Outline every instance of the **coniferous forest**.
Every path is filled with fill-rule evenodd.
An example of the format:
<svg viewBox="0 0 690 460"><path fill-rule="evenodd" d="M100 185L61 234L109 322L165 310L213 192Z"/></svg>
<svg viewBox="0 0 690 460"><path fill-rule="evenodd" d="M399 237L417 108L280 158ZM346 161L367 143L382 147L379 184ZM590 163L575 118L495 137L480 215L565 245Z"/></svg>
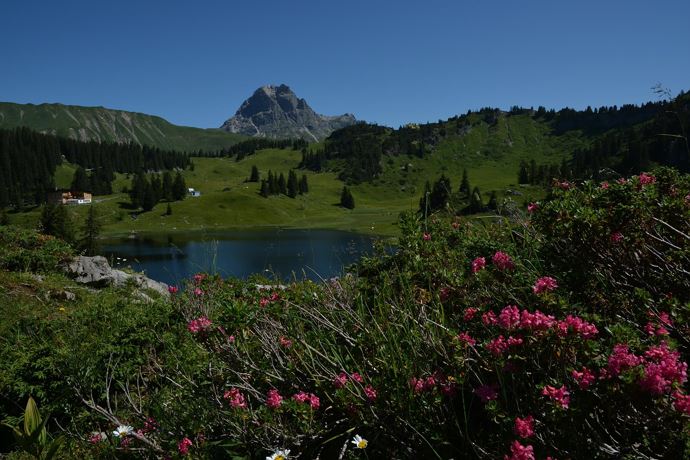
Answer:
<svg viewBox="0 0 690 460"><path fill-rule="evenodd" d="M189 156L183 153L132 144L84 142L42 134L23 127L10 130L0 130L0 207L11 206L17 208L44 202L46 193L55 189L54 175L56 168L64 160L80 166L76 173L72 187L77 190L103 194L111 193L110 183L114 178L114 173L136 173L140 171L156 171L187 168L190 164Z"/></svg>

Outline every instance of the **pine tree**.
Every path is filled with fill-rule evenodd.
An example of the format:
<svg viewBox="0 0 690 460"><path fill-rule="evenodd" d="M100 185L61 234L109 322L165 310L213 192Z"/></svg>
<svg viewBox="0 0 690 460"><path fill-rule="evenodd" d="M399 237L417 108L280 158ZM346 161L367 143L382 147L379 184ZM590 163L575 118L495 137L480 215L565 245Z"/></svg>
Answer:
<svg viewBox="0 0 690 460"><path fill-rule="evenodd" d="M260 194L261 196L266 198L270 195L270 191L268 183L266 179L262 179L261 182Z"/></svg>
<svg viewBox="0 0 690 460"><path fill-rule="evenodd" d="M424 215L425 215L431 211L430 207L430 203L431 187L430 182L427 180L425 184L425 188L419 203L419 212Z"/></svg>
<svg viewBox="0 0 690 460"><path fill-rule="evenodd" d="M309 192L309 188L306 175L302 175L302 176L299 183L299 194L305 194Z"/></svg>
<svg viewBox="0 0 690 460"><path fill-rule="evenodd" d="M147 182L144 190L141 205L142 209L146 212L152 210L157 202L156 195L151 183Z"/></svg>
<svg viewBox="0 0 690 460"><path fill-rule="evenodd" d="M79 192L88 191L92 191L89 178L84 168L80 166L75 172L73 178L71 185L71 189L74 191L81 191Z"/></svg>
<svg viewBox="0 0 690 460"><path fill-rule="evenodd" d="M252 167L250 176L248 181L251 182L259 182L260 177L259 172L257 166L253 165Z"/></svg>
<svg viewBox="0 0 690 460"><path fill-rule="evenodd" d="M93 256L97 254L98 250L98 243L97 239L100 233L100 225L97 219L97 216L94 205L90 205L85 223L82 229L83 236L79 242L80 249L88 256Z"/></svg>
<svg viewBox="0 0 690 460"><path fill-rule="evenodd" d="M347 186L344 186L342 192L341 191L340 206L341 206L348 209L354 209L355 205L354 198Z"/></svg>
<svg viewBox="0 0 690 460"><path fill-rule="evenodd" d="M132 206L136 209L142 207L146 187L150 185L142 173L138 173L133 177L132 182L129 193Z"/></svg>
<svg viewBox="0 0 690 460"><path fill-rule="evenodd" d="M74 237L71 219L65 206L58 204L48 203L43 207L40 219L40 231L45 234L51 235L60 238L69 243L73 242Z"/></svg>
<svg viewBox="0 0 690 460"><path fill-rule="evenodd" d="M463 197L469 197L471 189L470 184L468 178L468 174L466 169L463 169L463 173L462 180L460 185L459 192Z"/></svg>
<svg viewBox="0 0 690 460"><path fill-rule="evenodd" d="M169 171L165 171L163 175L162 184L162 198L169 202L173 200L173 179L171 174Z"/></svg>
<svg viewBox="0 0 690 460"><path fill-rule="evenodd" d="M278 185L278 191L280 194L287 195L287 186L285 178L283 174L284 173L280 173L277 183Z"/></svg>
<svg viewBox="0 0 690 460"><path fill-rule="evenodd" d="M166 214L168 216L172 215L172 209L170 203L171 202L168 202L165 215Z"/></svg>
<svg viewBox="0 0 690 460"><path fill-rule="evenodd" d="M432 210L438 210L444 208L450 197L451 189L450 179L443 175L435 183L431 192L429 201L429 205Z"/></svg>
<svg viewBox="0 0 690 460"><path fill-rule="evenodd" d="M529 182L529 176L526 162L522 161L521 161L520 165L520 169L518 175L518 183L521 184L528 184Z"/></svg>
<svg viewBox="0 0 690 460"><path fill-rule="evenodd" d="M287 195L291 198L295 198L298 192L298 180L296 174L293 170L290 170L288 177L287 186Z"/></svg>
<svg viewBox="0 0 690 460"><path fill-rule="evenodd" d="M187 194L187 187L183 178L179 171L178 171L173 182L172 190L172 194L173 200L178 201L184 200Z"/></svg>
<svg viewBox="0 0 690 460"><path fill-rule="evenodd" d="M470 199L469 210L471 213L475 213L483 211L483 203L480 191L478 187L475 187L472 192Z"/></svg>
<svg viewBox="0 0 690 460"><path fill-rule="evenodd" d="M492 191L487 207L492 210L497 210L498 206L497 195L495 191Z"/></svg>
<svg viewBox="0 0 690 460"><path fill-rule="evenodd" d="M274 195L279 193L277 181L275 175L271 172L273 171L269 170L268 175L268 187L269 195Z"/></svg>

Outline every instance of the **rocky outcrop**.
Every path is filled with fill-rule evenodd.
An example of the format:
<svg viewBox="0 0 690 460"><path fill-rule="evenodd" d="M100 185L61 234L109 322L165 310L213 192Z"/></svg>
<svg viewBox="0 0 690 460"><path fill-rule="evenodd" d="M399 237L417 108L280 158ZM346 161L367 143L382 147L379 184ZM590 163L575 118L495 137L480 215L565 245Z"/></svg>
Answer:
<svg viewBox="0 0 690 460"><path fill-rule="evenodd" d="M335 130L354 124L356 120L353 115L328 116L317 114L307 103L304 99L299 99L287 85L274 86L268 85L257 89L252 96L243 103L232 118L228 119L221 127L224 131L258 137L279 138L302 138L308 141L318 141L327 137Z"/></svg>
<svg viewBox="0 0 690 460"><path fill-rule="evenodd" d="M64 266L65 272L76 281L94 287L121 286L129 282L131 282L141 290L151 290L157 292L163 296L169 297L168 285L151 279L142 274L132 274L119 270L113 269L109 264L106 258L101 256L90 257L84 256L78 256L73 259Z"/></svg>

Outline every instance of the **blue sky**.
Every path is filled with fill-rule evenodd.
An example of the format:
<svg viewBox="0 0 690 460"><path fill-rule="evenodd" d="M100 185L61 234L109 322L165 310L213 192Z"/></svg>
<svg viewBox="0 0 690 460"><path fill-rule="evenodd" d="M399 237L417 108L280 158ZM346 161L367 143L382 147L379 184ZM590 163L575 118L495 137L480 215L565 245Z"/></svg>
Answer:
<svg viewBox="0 0 690 460"><path fill-rule="evenodd" d="M54 1L2 0L0 100L24 103L58 102L81 105L96 105L160 115L176 124L218 128L256 88L264 84L288 84L318 112L331 115L349 112L362 119L392 126L410 122L434 121L486 106L508 108L513 105L556 108L638 103L654 99L650 87L659 82L676 92L690 89L690 2L686 0L472 1L461 0L393 1L234 1L120 0L116 2L69 0Z"/></svg>

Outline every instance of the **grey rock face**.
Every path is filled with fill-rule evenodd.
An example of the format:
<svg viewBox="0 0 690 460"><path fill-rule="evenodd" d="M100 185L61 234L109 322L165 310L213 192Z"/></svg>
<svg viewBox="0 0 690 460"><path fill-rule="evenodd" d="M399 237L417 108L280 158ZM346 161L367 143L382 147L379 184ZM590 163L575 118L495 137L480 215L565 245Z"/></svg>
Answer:
<svg viewBox="0 0 690 460"><path fill-rule="evenodd" d="M94 287L121 286L131 280L139 289L150 289L155 291L166 297L169 297L168 285L164 283L152 280L141 274L130 274L120 270L112 269L109 264L106 258L99 256L92 257L78 256L71 260L64 268L66 272L78 282Z"/></svg>
<svg viewBox="0 0 690 460"><path fill-rule="evenodd" d="M336 130L355 123L356 119L353 115L327 116L315 113L304 99L297 98L293 91L286 85L274 86L268 85L257 89L252 96L243 103L232 118L228 119L221 127L225 131L258 137L279 138L302 138L308 141L320 141Z"/></svg>

